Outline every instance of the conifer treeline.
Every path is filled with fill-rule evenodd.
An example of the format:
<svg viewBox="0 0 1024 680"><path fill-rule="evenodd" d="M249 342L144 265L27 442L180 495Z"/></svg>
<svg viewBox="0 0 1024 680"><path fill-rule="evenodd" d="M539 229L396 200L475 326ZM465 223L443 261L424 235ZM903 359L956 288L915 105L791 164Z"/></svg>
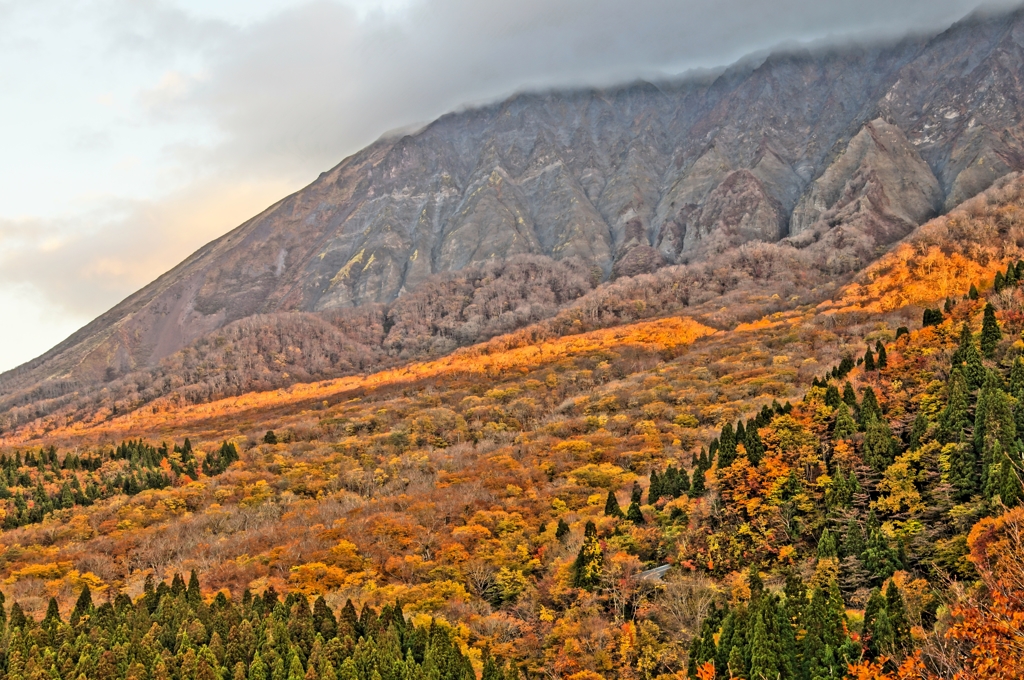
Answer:
<svg viewBox="0 0 1024 680"><path fill-rule="evenodd" d="M199 469L206 477L221 474L233 462L240 458L234 443L223 442L218 449L207 454L200 464L193 451L190 440L186 438L181 446L176 444L170 449L167 444L155 447L141 440L126 440L111 451L80 455L70 452L61 457L54 447L22 453L0 454L0 508L5 510L3 529L11 529L40 522L52 512L79 506L86 506L118 494L133 496L147 489L162 489L173 485L185 476L194 481L199 478Z"/></svg>
<svg viewBox="0 0 1024 680"><path fill-rule="evenodd" d="M258 596L246 591L238 602L220 593L209 603L203 600L195 571L187 583L177 574L170 584L147 580L144 594L134 602L124 594L97 606L86 586L67 620L62 620L56 601L51 599L45 619L37 623L26 616L16 602L7 613L0 594L0 678L7 680L35 679L64 680L476 680L475 673L452 628L440 623L417 627L406 620L399 605L386 606L379 612L365 605L359 614L349 600L336 616L321 595L311 606L303 596L293 593L282 600L272 587ZM485 653L483 661L484 680L514 680L521 677L515 667Z"/></svg>

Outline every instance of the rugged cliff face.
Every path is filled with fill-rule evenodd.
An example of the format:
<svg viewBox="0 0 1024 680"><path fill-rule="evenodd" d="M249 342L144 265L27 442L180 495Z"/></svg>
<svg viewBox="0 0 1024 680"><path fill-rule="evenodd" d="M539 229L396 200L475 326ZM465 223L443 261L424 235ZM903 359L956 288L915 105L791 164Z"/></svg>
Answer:
<svg viewBox="0 0 1024 680"><path fill-rule="evenodd" d="M444 116L415 134L382 140L347 159L308 186L204 248L46 354L0 378L0 391L8 394L46 383L56 391L151 365L227 323L256 314L281 311L321 311L394 300L436 274L525 253L587 262L600 278L639 274L666 264L697 262L750 241L779 241L831 251L830 267L838 275L858 268L923 221L977 193L1003 174L1024 168L1024 11L1009 15L969 19L932 38L908 39L892 46L778 54L761 61L741 63L717 75L609 89L519 95L492 106Z"/></svg>

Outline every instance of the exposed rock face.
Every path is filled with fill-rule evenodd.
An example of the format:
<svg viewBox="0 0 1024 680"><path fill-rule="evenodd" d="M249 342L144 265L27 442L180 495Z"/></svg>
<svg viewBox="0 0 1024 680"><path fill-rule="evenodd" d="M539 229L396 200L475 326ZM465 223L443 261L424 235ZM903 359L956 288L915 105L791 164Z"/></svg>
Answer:
<svg viewBox="0 0 1024 680"><path fill-rule="evenodd" d="M1002 174L1024 167L1024 10L1008 15L966 20L933 39L917 38L883 47L778 54L760 62L744 62L713 76L608 89L517 96L492 106L445 116L415 134L381 140L346 160L311 184L204 248L40 358L0 377L0 394L53 380L86 381L149 365L226 323L255 314L288 310L315 311L393 300L434 274L522 253L583 258L606 276L640 273L665 263L692 262L747 241L790 239L797 245L856 242L856 254L835 263L836 271L849 271L931 215L978 192Z"/></svg>
<svg viewBox="0 0 1024 680"><path fill-rule="evenodd" d="M944 198L938 180L899 128L878 119L867 123L854 137L843 152L809 188L794 210L791 223L791 234L798 239L802 233L818 225L828 228L840 225L861 229L877 243L890 243L903 237L915 227L933 216L941 209Z"/></svg>

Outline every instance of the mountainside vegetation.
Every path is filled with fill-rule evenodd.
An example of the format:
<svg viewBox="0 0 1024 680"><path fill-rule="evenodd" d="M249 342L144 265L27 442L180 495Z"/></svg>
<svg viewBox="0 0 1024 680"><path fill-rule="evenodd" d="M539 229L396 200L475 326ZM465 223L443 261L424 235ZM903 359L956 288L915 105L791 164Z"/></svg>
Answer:
<svg viewBox="0 0 1024 680"><path fill-rule="evenodd" d="M537 275L567 282L551 299L564 307L531 325L471 347L410 350L448 354L421 362L395 354L390 369L210 399L173 392L20 422L0 440L0 589L3 593L0 669L9 678L240 678L251 679L518 678L1011 678L1020 676L1024 588L1022 459L1024 416L1024 180L1012 175L952 213L926 224L846 285L772 299L743 268L709 275L739 277L730 305L680 300L689 267L670 268L591 289L584 268L542 270L536 260L514 262L507 283ZM420 337L450 338L478 317L500 328L501 306L477 313L502 295L471 296L492 283L438 282L456 293L451 315L438 314ZM227 347L262 342L239 331L204 348L209 367L232 360ZM318 341L312 325L292 341L304 353Z"/></svg>

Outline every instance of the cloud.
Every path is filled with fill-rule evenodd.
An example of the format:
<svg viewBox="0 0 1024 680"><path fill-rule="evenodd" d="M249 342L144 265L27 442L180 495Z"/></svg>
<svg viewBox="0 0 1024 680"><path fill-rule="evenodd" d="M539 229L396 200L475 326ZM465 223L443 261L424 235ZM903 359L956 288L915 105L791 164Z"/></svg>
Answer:
<svg viewBox="0 0 1024 680"><path fill-rule="evenodd" d="M223 132L223 143L211 151L210 162L254 172L319 172L376 138L387 129L434 118L460 105L490 100L520 89L602 84L644 76L671 75L689 68L725 65L747 53L791 40L818 40L842 33L889 37L911 31L931 31L944 27L973 8L973 0L827 2L819 0L630 0L522 0L512 3L447 0L411 3L404 11L362 16L347 5L322 0L299 5L224 37L201 73L161 101L162 108L207 117Z"/></svg>

